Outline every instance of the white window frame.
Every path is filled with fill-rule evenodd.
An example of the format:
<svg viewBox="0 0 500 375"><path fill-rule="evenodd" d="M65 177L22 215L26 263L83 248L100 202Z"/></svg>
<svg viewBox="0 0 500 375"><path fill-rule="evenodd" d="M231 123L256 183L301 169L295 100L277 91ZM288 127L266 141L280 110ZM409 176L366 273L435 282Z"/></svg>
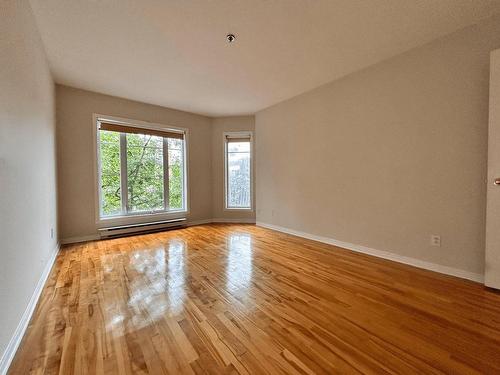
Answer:
<svg viewBox="0 0 500 375"><path fill-rule="evenodd" d="M253 131L235 131L233 132L223 132L223 141L224 163L224 198L223 196L224 207L223 209L227 211L237 211L254 212L254 180L253 157L254 153L253 146ZM227 138L228 136L234 138L249 138L250 142L250 207L245 208L239 207L228 207L228 145Z"/></svg>
<svg viewBox="0 0 500 375"><path fill-rule="evenodd" d="M161 124L94 113L93 116L94 164L95 208L95 221L98 226L102 226L143 223L153 221L169 219L184 218L190 213L189 206L189 175L188 171L189 157L189 129ZM144 129L161 130L179 132L184 132L183 162L183 187L184 195L183 210L165 210L150 212L129 213L125 215L118 215L103 217L101 215L101 192L99 128L100 122L109 122ZM168 173L164 177L164 189L168 189ZM128 189L123 187L125 181L121 178L122 189L122 193L127 194ZM121 134L119 142L124 142L125 138ZM125 149L121 146L121 153ZM121 165L122 170L124 165Z"/></svg>

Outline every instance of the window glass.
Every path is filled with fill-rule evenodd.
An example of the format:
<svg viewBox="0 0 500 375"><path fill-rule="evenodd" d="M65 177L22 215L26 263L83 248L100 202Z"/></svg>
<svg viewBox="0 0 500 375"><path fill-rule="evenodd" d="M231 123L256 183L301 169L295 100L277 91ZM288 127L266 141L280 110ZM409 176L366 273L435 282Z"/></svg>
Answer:
<svg viewBox="0 0 500 375"><path fill-rule="evenodd" d="M250 153L250 142L248 141L244 141L246 142L228 142L228 152L241 152Z"/></svg>
<svg viewBox="0 0 500 375"><path fill-rule="evenodd" d="M183 184L184 178L184 172L183 168L184 162L183 157L184 153L183 148L183 140L175 139L167 138L168 146L168 154L169 198L169 208L172 210L178 210L184 208L184 188Z"/></svg>
<svg viewBox="0 0 500 375"><path fill-rule="evenodd" d="M121 193L120 170L120 134L116 132L106 131L100 131L100 149L101 169L100 173L101 183L101 215L106 216L118 215L121 211Z"/></svg>
<svg viewBox="0 0 500 375"><path fill-rule="evenodd" d="M163 137L157 132L149 132L145 129L146 134L135 133L137 127L129 132L101 128L98 132L98 167L100 181L99 192L100 218L121 216L185 210L186 206L185 157L185 139ZM109 127L109 123L104 124Z"/></svg>
<svg viewBox="0 0 500 375"><path fill-rule="evenodd" d="M127 152L127 174L128 198L127 207L130 212L164 210L164 204L163 152L163 138L158 136L135 134L126 134Z"/></svg>
<svg viewBox="0 0 500 375"><path fill-rule="evenodd" d="M250 153L250 141L243 142L228 142L227 145L226 165L227 173L227 191L226 204L228 208L251 208L251 176Z"/></svg>

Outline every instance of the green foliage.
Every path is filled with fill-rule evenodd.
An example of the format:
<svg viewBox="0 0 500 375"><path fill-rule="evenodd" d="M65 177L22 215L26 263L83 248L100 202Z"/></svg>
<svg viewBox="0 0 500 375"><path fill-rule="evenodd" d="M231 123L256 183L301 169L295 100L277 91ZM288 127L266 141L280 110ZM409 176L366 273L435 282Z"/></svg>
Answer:
<svg viewBox="0 0 500 375"><path fill-rule="evenodd" d="M144 211L159 210L163 209L163 139L159 137L135 134L127 134L127 164L128 186L128 211Z"/></svg>
<svg viewBox="0 0 500 375"><path fill-rule="evenodd" d="M169 197L170 199L169 203L171 209L182 209L182 167L179 162L178 164L171 165L169 169Z"/></svg>
<svg viewBox="0 0 500 375"><path fill-rule="evenodd" d="M128 182L127 195L127 211L132 212L162 210L164 206L163 149L163 138L154 136L134 134L127 134L127 178ZM120 133L100 130L100 141L102 208L103 214L107 216L121 213L120 165ZM183 190L182 141L168 139L169 153L169 192L171 209L181 209L183 205Z"/></svg>
<svg viewBox="0 0 500 375"><path fill-rule="evenodd" d="M120 148L119 133L107 131L100 131L100 147L101 169L101 179L102 209L104 215L111 215L119 213L121 209L120 169Z"/></svg>
<svg viewBox="0 0 500 375"><path fill-rule="evenodd" d="M172 139L170 138L166 141L168 142L169 158L169 207L173 210L183 208L183 152L183 142L178 139Z"/></svg>

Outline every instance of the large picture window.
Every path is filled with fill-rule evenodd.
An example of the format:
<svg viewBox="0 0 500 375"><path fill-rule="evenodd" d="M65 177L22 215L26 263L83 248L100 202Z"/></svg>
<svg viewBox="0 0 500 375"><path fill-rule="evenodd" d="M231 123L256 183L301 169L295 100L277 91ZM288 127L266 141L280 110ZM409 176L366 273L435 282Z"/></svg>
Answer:
<svg viewBox="0 0 500 375"><path fill-rule="evenodd" d="M182 131L166 129L155 129L140 127L130 124L124 124L108 120L98 119L97 124L99 191L99 208L100 218L108 218L124 216L182 211L186 211L185 150L185 135Z"/></svg>
<svg viewBox="0 0 500 375"><path fill-rule="evenodd" d="M225 147L225 209L252 209L252 165L251 161L252 145L252 140L251 133L224 133Z"/></svg>

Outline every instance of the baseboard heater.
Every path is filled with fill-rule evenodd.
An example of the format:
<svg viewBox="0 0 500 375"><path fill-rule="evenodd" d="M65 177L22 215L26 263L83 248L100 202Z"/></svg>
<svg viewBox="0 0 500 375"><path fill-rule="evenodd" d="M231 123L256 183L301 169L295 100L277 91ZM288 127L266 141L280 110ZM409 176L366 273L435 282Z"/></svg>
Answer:
<svg viewBox="0 0 500 375"><path fill-rule="evenodd" d="M100 237L103 239L120 237L141 234L157 232L169 229L172 229L186 226L186 218L180 218L178 219L168 220L126 225L102 228L99 229Z"/></svg>

